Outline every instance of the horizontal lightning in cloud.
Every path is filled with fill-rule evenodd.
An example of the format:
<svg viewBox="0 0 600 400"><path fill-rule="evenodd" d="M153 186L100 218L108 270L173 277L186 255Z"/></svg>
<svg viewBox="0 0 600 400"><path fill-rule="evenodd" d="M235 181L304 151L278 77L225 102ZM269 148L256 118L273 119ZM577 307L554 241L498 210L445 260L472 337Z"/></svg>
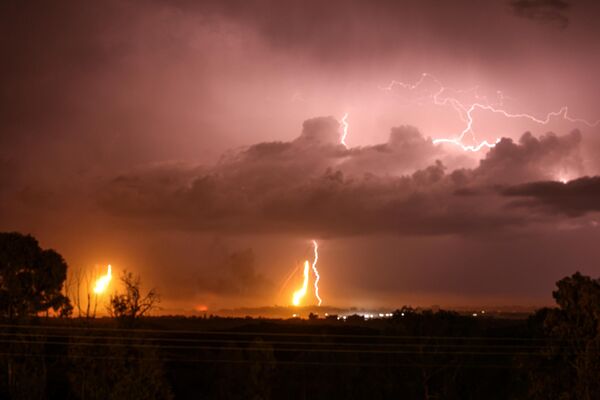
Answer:
<svg viewBox="0 0 600 400"><path fill-rule="evenodd" d="M410 91L416 90L424 84L428 79L438 86L438 90L419 99L430 98L435 105L444 106L450 105L458 114L460 118L466 125L459 135L453 138L438 138L433 140L434 144L448 143L459 147L465 151L475 152L485 148L492 148L500 141L500 137L493 142L485 141L477 141L473 127L474 119L474 112L478 110L499 114L507 118L522 119L527 119L535 123L546 125L550 122L552 118L559 117L570 122L583 124L589 127L597 127L600 123L600 119L594 122L590 122L584 119L572 117L569 113L568 106L564 106L559 110L548 113L544 118L539 118L533 115L526 113L511 113L502 108L505 97L501 91L497 92L500 101L496 104L489 103L486 98L477 94L477 87L465 90L458 90L445 86L442 82L432 75L427 73L423 73L420 79L414 83L408 83L394 80L387 86L379 88L387 91L391 91L396 87L400 87ZM466 104L455 97L445 96L444 94L449 92L460 93L475 92L475 99L486 101ZM464 144L464 138L469 133L476 144L472 145L468 145Z"/></svg>

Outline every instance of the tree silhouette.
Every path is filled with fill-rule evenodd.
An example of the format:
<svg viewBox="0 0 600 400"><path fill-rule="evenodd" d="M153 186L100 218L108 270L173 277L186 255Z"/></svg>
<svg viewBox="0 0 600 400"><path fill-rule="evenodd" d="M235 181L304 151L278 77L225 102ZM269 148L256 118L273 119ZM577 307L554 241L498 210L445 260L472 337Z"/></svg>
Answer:
<svg viewBox="0 0 600 400"><path fill-rule="evenodd" d="M62 256L52 249L43 250L34 237L14 232L9 233L0 233L0 315L11 318L31 316L50 309L67 315L72 309L68 298L62 294L61 290L67 274L67 265Z"/></svg>
<svg viewBox="0 0 600 400"><path fill-rule="evenodd" d="M121 281L125 289L125 293L116 294L111 297L109 310L112 316L116 318L124 325L133 325L136 320L155 308L161 299L155 289L151 289L146 295L142 295L140 287L141 285L141 280L139 276L135 276L130 272L124 271L121 277Z"/></svg>
<svg viewBox="0 0 600 400"><path fill-rule="evenodd" d="M543 323L542 329L548 339L544 352L541 368L532 373L531 392L533 398L551 398L592 400L600 398L600 280L590 278L577 272L570 277L566 277L557 282L558 289L552 293L559 308L540 310L534 318Z"/></svg>

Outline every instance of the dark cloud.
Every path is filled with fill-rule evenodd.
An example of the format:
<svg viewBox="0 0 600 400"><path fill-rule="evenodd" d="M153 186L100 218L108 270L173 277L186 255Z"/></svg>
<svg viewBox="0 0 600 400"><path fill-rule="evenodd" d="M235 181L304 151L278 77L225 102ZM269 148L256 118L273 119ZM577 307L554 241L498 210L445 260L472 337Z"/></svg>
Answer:
<svg viewBox="0 0 600 400"><path fill-rule="evenodd" d="M565 171L569 171L571 175L580 175L583 171L582 160L580 154L580 146L582 139L580 131L572 131L569 135L559 136L553 133L548 133L537 138L528 132L522 135L516 144L512 139L505 138L500 141L493 150L488 153L485 158L480 161L480 165L476 172L481 179L488 180L496 184L525 182L542 178L551 180Z"/></svg>
<svg viewBox="0 0 600 400"><path fill-rule="evenodd" d="M551 133L536 138L526 132L517 143L505 138L485 156L477 168L448 171L440 160L433 162L428 166L408 172L408 164L441 152L412 127L394 128L387 143L349 150L339 144L339 126L332 117L311 119L304 123L301 135L291 142L261 143L224 155L218 164L200 173L161 168L121 176L110 183L104 193L103 205L109 213L126 218L133 218L172 228L223 232L236 234L277 233L328 236L343 236L379 233L406 234L466 234L501 229L524 224L525 219L518 209L508 212L504 209L507 196L499 196L494 187L552 178L558 168L579 168L577 155L581 137L577 131L561 137Z"/></svg>
<svg viewBox="0 0 600 400"><path fill-rule="evenodd" d="M570 2L563 0L512 0L510 4L513 11L516 15L522 17L545 23L549 23L561 28L567 28L569 21L567 14L570 7Z"/></svg>
<svg viewBox="0 0 600 400"><path fill-rule="evenodd" d="M353 1L335 0L324 2L316 0L293 0L282 2L275 0L262 0L250 2L241 0L192 2L184 0L176 3L183 9L193 9L200 12L234 21L258 33L264 41L277 51L300 52L316 58L322 63L337 63L354 59L373 57L392 60L398 53L428 46L432 42L438 43L440 48L449 53L464 55L473 51L485 54L496 59L519 47L504 39L515 34L504 28L511 15L506 12L504 1L488 1L485 7L477 7L475 2L468 0L444 2L426 0L397 2L393 0ZM554 5L513 5L513 9L524 10L518 15L552 18L556 13ZM538 3L550 3L561 2L547 0Z"/></svg>
<svg viewBox="0 0 600 400"><path fill-rule="evenodd" d="M395 176L429 166L438 157L445 157L441 149L433 144L430 138L425 138L414 126L401 126L392 128L387 142L382 144L351 149L350 157L345 158L339 168L347 174L361 174L390 175Z"/></svg>
<svg viewBox="0 0 600 400"><path fill-rule="evenodd" d="M556 182L535 182L513 186L506 188L502 192L504 196L523 198L512 203L512 206L517 207L533 209L538 209L547 213L560 213L565 214L571 217L577 217L592 212L600 211L600 176L584 177L573 180L566 183Z"/></svg>

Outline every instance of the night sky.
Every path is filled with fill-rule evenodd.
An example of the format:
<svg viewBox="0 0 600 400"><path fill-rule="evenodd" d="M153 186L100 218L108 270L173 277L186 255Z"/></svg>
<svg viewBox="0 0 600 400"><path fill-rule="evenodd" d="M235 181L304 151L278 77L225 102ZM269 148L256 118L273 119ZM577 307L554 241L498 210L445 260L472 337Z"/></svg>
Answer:
<svg viewBox="0 0 600 400"><path fill-rule="evenodd" d="M320 290L324 305L352 307L548 305L555 281L578 270L594 277L600 275L600 108L600 31L598 2L551 0L481 1L157 1L2 1L0 11L0 230L29 233L63 254L72 269L100 271L110 262L117 273L126 269L140 274L146 286L155 286L162 295L164 312L191 313L198 311L291 304L291 293L302 283L301 262L312 259L312 238L319 242ZM468 152L460 146L476 146L483 141L496 146ZM439 143L436 139L457 139L471 122L472 128L456 143ZM347 112L347 147L340 142ZM311 291L304 304L316 302Z"/></svg>

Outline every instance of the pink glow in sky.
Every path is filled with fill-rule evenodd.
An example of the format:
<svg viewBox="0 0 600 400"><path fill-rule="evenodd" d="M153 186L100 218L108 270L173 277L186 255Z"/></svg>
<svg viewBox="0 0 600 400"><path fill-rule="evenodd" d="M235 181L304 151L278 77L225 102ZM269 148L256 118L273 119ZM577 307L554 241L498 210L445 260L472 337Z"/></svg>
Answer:
<svg viewBox="0 0 600 400"><path fill-rule="evenodd" d="M279 286L298 262L308 258L307 239L319 241L320 289L331 306L368 306L499 304L545 304L556 280L576 270L598 276L600 128L592 124L600 118L600 79L596 79L600 50L597 44L599 6L593 2L563 2L395 1L155 1L147 2L7 2L0 5L0 162L0 230L33 233L45 247L54 247L76 268L106 263L139 272L162 293L166 309L192 312L199 303L207 309L282 304L289 294L278 295ZM425 71L451 89L444 93L465 105L484 102L512 114L526 113L540 119L566 105L572 117L588 120L591 124L556 117L543 124L482 109L474 111L473 128L479 141L499 142L495 148L472 153L451 145L435 145L431 139L456 137L465 129L465 120L452 105L431 100L440 87L433 79L413 88L399 85L383 91L392 81L417 83ZM345 148L340 142L344 114L349 125Z"/></svg>

